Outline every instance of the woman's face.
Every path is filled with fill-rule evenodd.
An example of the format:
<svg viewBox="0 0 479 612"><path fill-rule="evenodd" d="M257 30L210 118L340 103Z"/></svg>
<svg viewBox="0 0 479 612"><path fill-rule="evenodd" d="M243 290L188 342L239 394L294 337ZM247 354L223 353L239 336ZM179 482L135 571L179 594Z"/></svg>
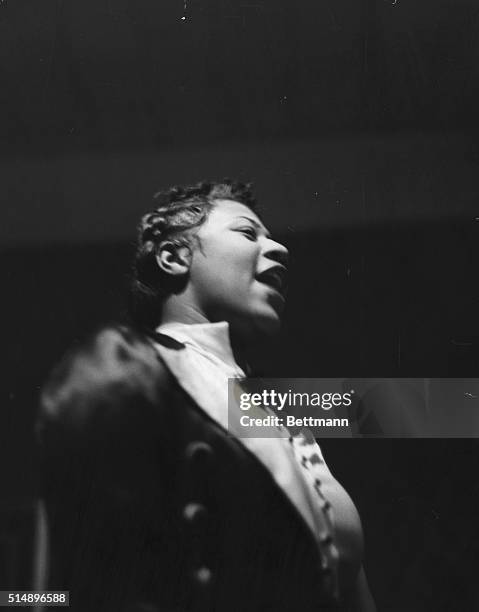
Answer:
<svg viewBox="0 0 479 612"><path fill-rule="evenodd" d="M206 221L196 233L200 243L194 247L190 270L189 288L197 306L211 322L227 320L235 333L249 334L256 332L271 333L278 331L285 302L287 249L273 240L259 218L246 205L230 200L217 200Z"/></svg>

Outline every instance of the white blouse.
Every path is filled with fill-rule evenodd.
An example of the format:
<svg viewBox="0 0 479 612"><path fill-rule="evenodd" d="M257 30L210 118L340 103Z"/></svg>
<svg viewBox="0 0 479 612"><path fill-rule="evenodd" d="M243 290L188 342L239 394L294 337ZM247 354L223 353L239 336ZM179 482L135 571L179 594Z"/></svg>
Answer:
<svg viewBox="0 0 479 612"><path fill-rule="evenodd" d="M330 567L332 579L331 588L341 599L348 598L348 591L354 590L363 555L363 535L360 519L355 506L348 494L331 473L324 459L320 448L309 430L303 429L299 435L291 436L280 426L278 433L267 438L237 435L239 441L253 453L266 467L277 484L295 506L311 531L319 547L324 568ZM228 322L197 324L168 323L160 326L156 331L181 343L182 351L156 343L157 350L182 387L208 415L232 435L239 434L241 410L228 410L228 378L243 379L245 374L235 361L230 343Z"/></svg>

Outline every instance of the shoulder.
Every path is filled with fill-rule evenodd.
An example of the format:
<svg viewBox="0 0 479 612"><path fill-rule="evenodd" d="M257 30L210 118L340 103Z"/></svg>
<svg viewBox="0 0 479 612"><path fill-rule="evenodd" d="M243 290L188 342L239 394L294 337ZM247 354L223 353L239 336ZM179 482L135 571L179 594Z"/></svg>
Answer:
<svg viewBox="0 0 479 612"><path fill-rule="evenodd" d="M40 421L67 419L71 426L82 427L88 419L95 415L96 420L99 413L111 415L112 411L118 412L124 404L132 400L157 403L158 396L167 390L171 377L148 336L131 328L123 326L103 328L81 345L68 353L53 370L41 393L40 412Z"/></svg>
<svg viewBox="0 0 479 612"><path fill-rule="evenodd" d="M48 503L73 505L83 504L94 512L115 502L115 512L120 510L115 500L140 488L145 493L150 490L154 476L158 479L158 458L167 446L169 415L174 408L173 397L174 380L158 357L154 345L148 337L132 329L123 327L110 327L101 330L80 346L69 352L53 371L42 392L36 424L36 434L39 445L40 481L41 492Z"/></svg>

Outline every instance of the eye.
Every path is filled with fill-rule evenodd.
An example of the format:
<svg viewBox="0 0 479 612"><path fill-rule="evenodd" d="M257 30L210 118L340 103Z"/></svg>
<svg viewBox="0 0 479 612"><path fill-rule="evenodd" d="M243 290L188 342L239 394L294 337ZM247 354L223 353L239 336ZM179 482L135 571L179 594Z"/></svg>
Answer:
<svg viewBox="0 0 479 612"><path fill-rule="evenodd" d="M248 239L255 241L257 238L257 231L253 227L247 226L245 227L239 228L238 232L239 231L244 234L248 237Z"/></svg>

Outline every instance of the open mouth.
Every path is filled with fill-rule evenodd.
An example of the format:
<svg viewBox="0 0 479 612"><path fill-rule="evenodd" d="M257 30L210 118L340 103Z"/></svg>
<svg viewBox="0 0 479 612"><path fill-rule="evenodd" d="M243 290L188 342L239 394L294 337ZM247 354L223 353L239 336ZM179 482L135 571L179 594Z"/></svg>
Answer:
<svg viewBox="0 0 479 612"><path fill-rule="evenodd" d="M278 265L271 268L257 275L257 280L262 283L272 288L279 293L284 297L286 290L286 269L282 266Z"/></svg>

